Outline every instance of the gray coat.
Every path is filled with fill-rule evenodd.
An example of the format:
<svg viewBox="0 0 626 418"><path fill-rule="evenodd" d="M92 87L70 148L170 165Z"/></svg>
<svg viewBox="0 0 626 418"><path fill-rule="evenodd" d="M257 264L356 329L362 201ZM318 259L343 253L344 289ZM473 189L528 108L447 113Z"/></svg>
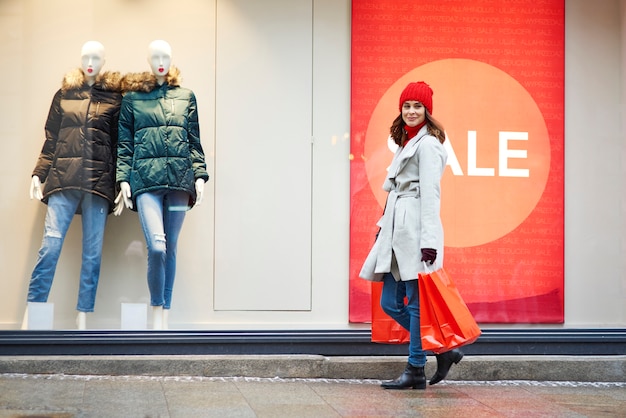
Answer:
<svg viewBox="0 0 626 418"><path fill-rule="evenodd" d="M421 248L433 248L437 250L437 258L433 266L428 267L429 272L443 267L444 236L440 213L440 182L447 160L447 152L441 143L434 137L428 134L426 125L405 146L397 149L382 188L389 192L384 213L377 225L381 228L378 237L364 263L359 276L364 279L372 281L381 281L384 273L391 272L396 280L404 281L417 279L420 272L424 272L425 266L421 259Z"/></svg>

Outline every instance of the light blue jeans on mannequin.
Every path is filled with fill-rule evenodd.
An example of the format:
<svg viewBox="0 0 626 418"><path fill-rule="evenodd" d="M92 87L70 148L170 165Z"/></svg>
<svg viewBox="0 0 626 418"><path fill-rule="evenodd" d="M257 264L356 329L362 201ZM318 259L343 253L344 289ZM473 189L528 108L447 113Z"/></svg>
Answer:
<svg viewBox="0 0 626 418"><path fill-rule="evenodd" d="M151 306L161 306L165 309L171 308L172 293L176 271L177 242L188 207L189 196L186 192L163 189L158 191L142 193L136 199L139 216L147 245L148 255L147 278L151 302Z"/></svg>
<svg viewBox="0 0 626 418"><path fill-rule="evenodd" d="M31 276L28 295L28 302L47 302L56 268L66 234L78 207L82 209L82 263L81 267L77 310L83 312L93 312L100 271L104 230L109 209L109 202L105 199L92 193L75 190L66 190L53 193L49 198L44 227L44 235L37 261Z"/></svg>
<svg viewBox="0 0 626 418"><path fill-rule="evenodd" d="M426 363L426 355L422 349L420 329L420 312L418 280L400 281L396 281L391 273L386 273L383 278L383 286L381 296L381 307L385 313L391 317L403 327L410 332L409 351L408 363L416 367L424 367ZM405 305L405 295L407 299L407 303Z"/></svg>

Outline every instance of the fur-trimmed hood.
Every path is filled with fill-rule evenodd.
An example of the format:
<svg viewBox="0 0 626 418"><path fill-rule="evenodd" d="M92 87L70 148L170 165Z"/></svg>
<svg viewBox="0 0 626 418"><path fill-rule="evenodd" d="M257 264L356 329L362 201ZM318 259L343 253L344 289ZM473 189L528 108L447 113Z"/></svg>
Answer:
<svg viewBox="0 0 626 418"><path fill-rule="evenodd" d="M107 91L122 92L122 76L120 72L105 71L97 75L94 85L102 91ZM62 82L61 90L66 91L78 89L82 88L86 82L86 76L81 68L76 68L65 75Z"/></svg>
<svg viewBox="0 0 626 418"><path fill-rule="evenodd" d="M122 88L124 92L129 92L134 91L147 93L153 91L159 87L156 76L153 73L145 71L147 72L135 73L129 73L124 76L122 82ZM179 87L181 80L180 71L176 66L171 66L169 71L165 78L166 83L173 87Z"/></svg>

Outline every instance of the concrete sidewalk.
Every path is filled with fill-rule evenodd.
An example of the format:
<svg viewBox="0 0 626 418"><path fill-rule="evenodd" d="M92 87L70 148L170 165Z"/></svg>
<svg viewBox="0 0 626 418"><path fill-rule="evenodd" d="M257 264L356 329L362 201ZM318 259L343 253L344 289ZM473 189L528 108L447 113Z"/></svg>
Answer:
<svg viewBox="0 0 626 418"><path fill-rule="evenodd" d="M217 356L0 356L0 417L40 417L55 418L78 417L317 417L574 417L626 417L626 356L466 356L458 365L454 365L445 381L424 390L391 391L380 388L381 381L396 378L404 369L406 357L328 357L312 355L277 355ZM430 356L425 372L428 378L435 372L436 361Z"/></svg>
<svg viewBox="0 0 626 418"><path fill-rule="evenodd" d="M446 381L423 390L390 391L380 388L378 380L354 379L320 379L287 378L163 376L113 376L18 374L0 374L0 417L40 417L55 418L86 417L90 418L133 417L194 417L266 417L270 418L293 417L509 417L623 417L626 410L626 383L537 382L533 381Z"/></svg>
<svg viewBox="0 0 626 418"><path fill-rule="evenodd" d="M125 356L0 356L0 374L50 374L122 376L126 375L143 376L250 377L273 378L371 379L383 380L396 378L402 371L406 363L406 357L357 356L353 357L327 357L315 355L245 355L159 356L155 355ZM610 382L626 382L626 355L620 356L474 356L466 355L460 363L452 367L447 379L457 381L493 381L512 380L545 381ZM426 370L427 377L433 376L437 361L429 355Z"/></svg>

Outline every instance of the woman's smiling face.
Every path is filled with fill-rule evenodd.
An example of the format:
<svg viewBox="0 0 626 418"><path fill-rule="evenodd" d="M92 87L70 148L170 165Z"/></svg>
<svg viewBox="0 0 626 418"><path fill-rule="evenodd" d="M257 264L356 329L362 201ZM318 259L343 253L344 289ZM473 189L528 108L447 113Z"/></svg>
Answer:
<svg viewBox="0 0 626 418"><path fill-rule="evenodd" d="M402 118L407 126L414 127L424 122L425 118L426 109L421 102L417 101L404 101L402 108Z"/></svg>

